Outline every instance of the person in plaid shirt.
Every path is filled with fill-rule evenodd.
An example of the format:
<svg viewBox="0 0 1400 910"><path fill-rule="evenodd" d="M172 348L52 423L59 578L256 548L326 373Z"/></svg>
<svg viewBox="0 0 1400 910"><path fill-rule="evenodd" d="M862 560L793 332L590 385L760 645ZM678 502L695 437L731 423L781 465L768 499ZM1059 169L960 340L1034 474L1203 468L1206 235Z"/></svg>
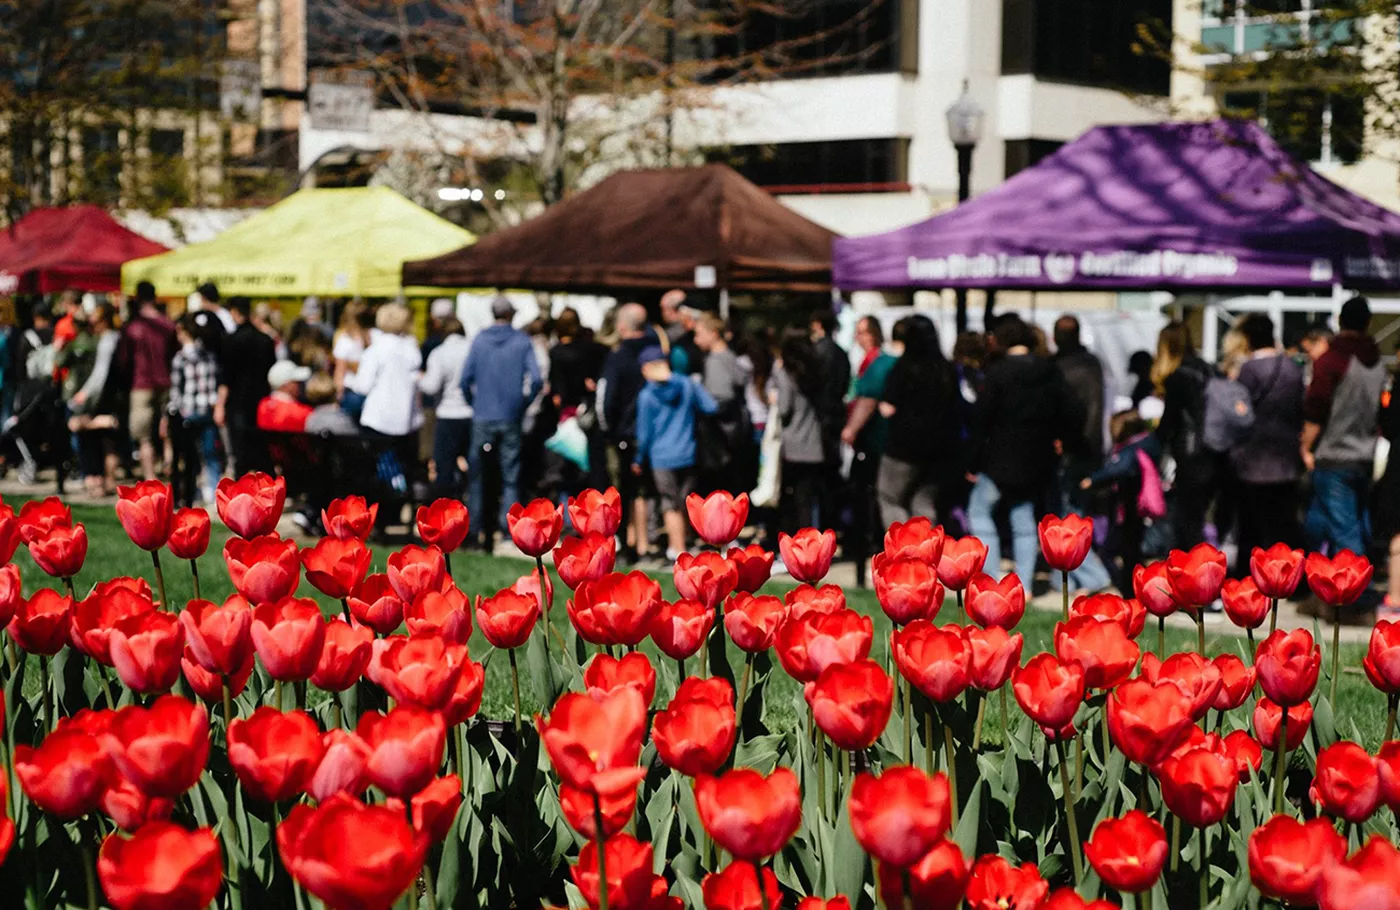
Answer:
<svg viewBox="0 0 1400 910"><path fill-rule="evenodd" d="M177 506L190 506L194 504L196 484L202 462L203 478L199 498L206 504L214 504L215 488L222 473L218 450L218 431L214 421L214 409L218 399L219 374L216 358L199 339L193 319L188 314L177 323L177 336L180 346L171 363L171 385L167 414L161 424L162 436L171 440L175 458L175 467L172 473L172 493Z"/></svg>

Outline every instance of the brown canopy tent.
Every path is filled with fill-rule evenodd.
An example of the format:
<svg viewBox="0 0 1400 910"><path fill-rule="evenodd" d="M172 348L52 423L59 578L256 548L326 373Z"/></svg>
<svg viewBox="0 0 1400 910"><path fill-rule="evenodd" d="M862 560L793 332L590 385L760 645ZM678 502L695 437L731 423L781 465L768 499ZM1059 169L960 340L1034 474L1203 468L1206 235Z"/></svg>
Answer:
<svg viewBox="0 0 1400 910"><path fill-rule="evenodd" d="M833 233L794 212L725 165L706 167L623 171L559 203L525 223L485 236L473 245L432 259L406 262L402 271L405 284L445 287L491 287L606 294L617 290L713 287L727 291L821 292L830 289Z"/></svg>

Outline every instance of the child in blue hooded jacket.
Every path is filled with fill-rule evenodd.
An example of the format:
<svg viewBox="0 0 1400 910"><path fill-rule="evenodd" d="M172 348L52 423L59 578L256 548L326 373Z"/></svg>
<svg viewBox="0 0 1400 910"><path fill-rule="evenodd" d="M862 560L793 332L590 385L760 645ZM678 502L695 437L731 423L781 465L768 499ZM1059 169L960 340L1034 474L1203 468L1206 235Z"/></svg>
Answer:
<svg viewBox="0 0 1400 910"><path fill-rule="evenodd" d="M711 395L694 379L674 375L665 354L658 345L642 350L639 358L643 375L647 383L638 396L636 415L636 453L632 471L640 475L649 465L662 511L668 542L667 560L674 560L685 548L685 522L683 510L686 497L694 490L696 454L695 416L697 411L713 415L719 407Z"/></svg>

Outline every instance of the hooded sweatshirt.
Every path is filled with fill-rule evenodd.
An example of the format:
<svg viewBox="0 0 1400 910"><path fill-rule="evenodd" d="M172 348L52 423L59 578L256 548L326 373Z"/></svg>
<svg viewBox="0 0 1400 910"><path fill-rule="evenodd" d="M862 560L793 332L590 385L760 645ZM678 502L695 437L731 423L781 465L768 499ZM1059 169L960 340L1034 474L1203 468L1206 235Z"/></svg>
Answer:
<svg viewBox="0 0 1400 910"><path fill-rule="evenodd" d="M460 385L467 403L473 408L475 421L520 424L526 408L541 388L541 372L529 336L505 323L496 323L480 332L473 341L461 377Z"/></svg>
<svg viewBox="0 0 1400 910"><path fill-rule="evenodd" d="M364 352L356 372L347 378L346 385L350 390L366 396L360 418L361 426L391 436L405 436L422 424L417 385L421 362L421 351L415 340L409 336L379 333Z"/></svg>
<svg viewBox="0 0 1400 910"><path fill-rule="evenodd" d="M695 413L697 409L711 415L717 411L717 403L701 385L690 378L674 376L663 382L648 382L638 397L636 416L637 447L635 460L637 464L649 463L654 469L677 470L694 467L696 454Z"/></svg>

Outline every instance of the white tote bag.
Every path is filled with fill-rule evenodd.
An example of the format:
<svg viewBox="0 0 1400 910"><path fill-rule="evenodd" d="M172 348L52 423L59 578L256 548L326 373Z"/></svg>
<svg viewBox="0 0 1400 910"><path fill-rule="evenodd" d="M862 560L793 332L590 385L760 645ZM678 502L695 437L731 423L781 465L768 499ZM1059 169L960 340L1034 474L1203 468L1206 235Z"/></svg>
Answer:
<svg viewBox="0 0 1400 910"><path fill-rule="evenodd" d="M755 488L750 495L751 506L763 508L773 508L778 505L781 491L781 469L782 437L781 420L777 405L773 404L770 408L763 436L760 443L758 480Z"/></svg>

